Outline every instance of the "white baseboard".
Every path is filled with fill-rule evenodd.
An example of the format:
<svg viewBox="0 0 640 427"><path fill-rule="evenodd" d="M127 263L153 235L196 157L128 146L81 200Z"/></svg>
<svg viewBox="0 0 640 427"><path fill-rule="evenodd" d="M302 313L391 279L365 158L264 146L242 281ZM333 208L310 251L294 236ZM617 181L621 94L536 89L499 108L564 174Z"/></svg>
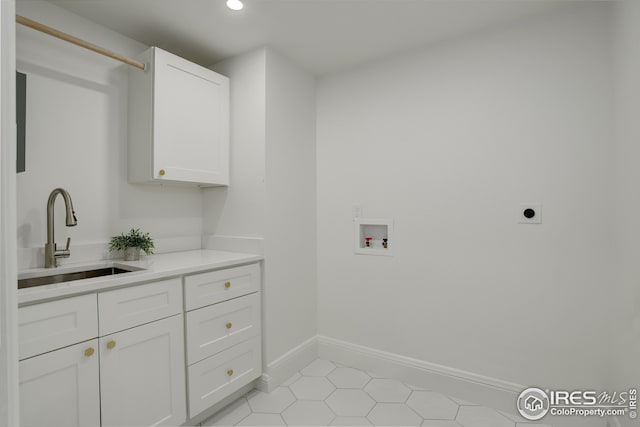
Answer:
<svg viewBox="0 0 640 427"><path fill-rule="evenodd" d="M318 336L318 351L319 357L373 372L417 386L432 390L436 390L455 397L511 413L517 411L515 406L517 396L525 387L521 385L457 369L359 345L324 336Z"/></svg>
<svg viewBox="0 0 640 427"><path fill-rule="evenodd" d="M315 336L300 344L271 363L266 366L265 373L257 380L256 388L262 391L269 392L273 390L318 357L317 337Z"/></svg>
<svg viewBox="0 0 640 427"><path fill-rule="evenodd" d="M527 387L522 385L442 365L424 361L355 344L324 336L319 335L310 338L266 366L262 376L255 381L255 388L265 392L270 392L318 357L371 372L430 390L439 392L471 402L513 414L517 413L516 400L519 393ZM579 417L547 417L540 422L557 427L605 427L623 427L617 418L612 417L605 421L598 417L583 418Z"/></svg>
<svg viewBox="0 0 640 427"><path fill-rule="evenodd" d="M372 372L413 385L437 392L502 411L509 414L517 414L516 404L519 393L528 387L514 383L442 365L379 350L320 335L317 338L318 354L320 358L331 360L345 365ZM583 418L579 417L554 417L548 416L539 422L556 427L604 427L605 421L598 417ZM621 427L619 423L610 425L610 427ZM512 415L514 421L520 416ZM526 424L526 420L521 419L522 424Z"/></svg>
<svg viewBox="0 0 640 427"><path fill-rule="evenodd" d="M359 345L323 336L317 336L309 339L266 366L265 372L257 382L256 388L267 392L271 391L318 357L373 372L417 386L437 391L472 402L512 413L516 411L515 404L517 395L526 387L521 385L465 371Z"/></svg>

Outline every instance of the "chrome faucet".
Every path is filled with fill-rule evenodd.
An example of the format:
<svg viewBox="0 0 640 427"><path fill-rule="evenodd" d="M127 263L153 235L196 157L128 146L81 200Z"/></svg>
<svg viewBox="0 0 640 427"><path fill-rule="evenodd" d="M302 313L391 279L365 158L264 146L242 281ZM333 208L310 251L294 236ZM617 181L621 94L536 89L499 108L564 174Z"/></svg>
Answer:
<svg viewBox="0 0 640 427"><path fill-rule="evenodd" d="M66 211L66 225L68 227L77 225L77 221L73 207L72 201L68 192L61 188L56 188L50 193L47 204L47 242L45 245L45 268L53 268L57 267L57 260L60 258L68 258L70 255L70 238L67 239L66 249L62 250L57 250L54 235L54 207L56 198L60 193L64 200Z"/></svg>

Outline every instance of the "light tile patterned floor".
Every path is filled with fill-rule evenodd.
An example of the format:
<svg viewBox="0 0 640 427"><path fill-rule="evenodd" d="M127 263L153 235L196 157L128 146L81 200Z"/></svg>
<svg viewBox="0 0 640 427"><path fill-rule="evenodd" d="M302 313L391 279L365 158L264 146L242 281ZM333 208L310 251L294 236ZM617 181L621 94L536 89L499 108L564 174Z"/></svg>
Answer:
<svg viewBox="0 0 640 427"><path fill-rule="evenodd" d="M317 359L269 394L254 390L202 423L202 426L410 426L448 427L550 427L543 424L533 424L516 415L508 414L438 393L325 360Z"/></svg>

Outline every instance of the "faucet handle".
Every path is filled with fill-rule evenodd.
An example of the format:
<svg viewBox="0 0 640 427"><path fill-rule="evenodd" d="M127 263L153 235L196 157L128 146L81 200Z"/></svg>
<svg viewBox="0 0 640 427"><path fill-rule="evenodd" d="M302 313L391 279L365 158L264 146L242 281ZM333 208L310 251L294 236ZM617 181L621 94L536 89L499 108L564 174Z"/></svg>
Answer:
<svg viewBox="0 0 640 427"><path fill-rule="evenodd" d="M69 236L67 239L66 246L65 250L68 251L70 248L70 243L71 239Z"/></svg>

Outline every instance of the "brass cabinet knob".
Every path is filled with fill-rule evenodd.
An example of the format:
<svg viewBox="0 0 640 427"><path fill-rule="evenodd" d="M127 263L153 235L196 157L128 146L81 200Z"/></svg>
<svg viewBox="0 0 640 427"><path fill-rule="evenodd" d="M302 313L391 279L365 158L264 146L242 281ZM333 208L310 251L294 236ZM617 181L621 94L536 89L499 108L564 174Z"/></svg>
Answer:
<svg viewBox="0 0 640 427"><path fill-rule="evenodd" d="M228 376L232 376L234 372L231 368L230 370L227 371Z"/></svg>
<svg viewBox="0 0 640 427"><path fill-rule="evenodd" d="M117 343L113 340L112 340L107 343L107 348L109 349L111 349L115 348L116 344Z"/></svg>
<svg viewBox="0 0 640 427"><path fill-rule="evenodd" d="M225 323L227 324L225 325L227 329L231 329L233 325L232 324L231 322L227 322L229 323Z"/></svg>
<svg viewBox="0 0 640 427"><path fill-rule="evenodd" d="M95 352L94 348L90 347L84 351L84 355L87 357L91 357L94 353Z"/></svg>
<svg viewBox="0 0 640 427"><path fill-rule="evenodd" d="M231 286L231 282L225 282L224 287L225 285L225 288L229 289Z"/></svg>
<svg viewBox="0 0 640 427"><path fill-rule="evenodd" d="M162 176L164 176L166 172L165 171L164 169L160 169L159 171L159 175Z"/></svg>

